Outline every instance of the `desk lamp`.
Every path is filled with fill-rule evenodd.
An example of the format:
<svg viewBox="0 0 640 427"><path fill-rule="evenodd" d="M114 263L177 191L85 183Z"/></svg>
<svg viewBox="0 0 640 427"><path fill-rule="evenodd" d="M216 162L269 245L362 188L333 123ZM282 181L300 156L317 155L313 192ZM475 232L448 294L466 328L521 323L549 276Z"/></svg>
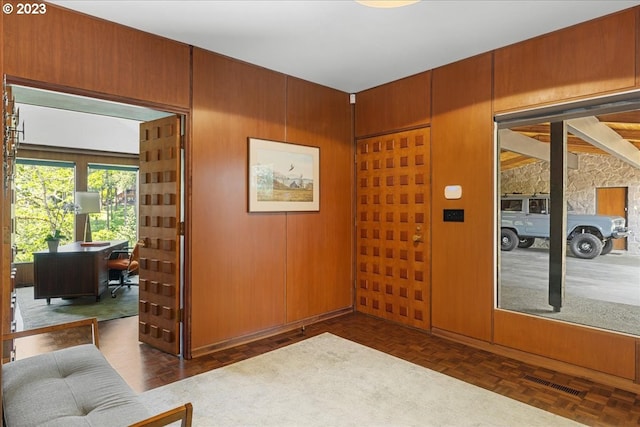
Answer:
<svg viewBox="0 0 640 427"><path fill-rule="evenodd" d="M100 202L100 193L96 192L75 192L75 203L79 208L77 214L86 214L86 218L84 234L84 242L92 242L89 213L98 213L101 211Z"/></svg>

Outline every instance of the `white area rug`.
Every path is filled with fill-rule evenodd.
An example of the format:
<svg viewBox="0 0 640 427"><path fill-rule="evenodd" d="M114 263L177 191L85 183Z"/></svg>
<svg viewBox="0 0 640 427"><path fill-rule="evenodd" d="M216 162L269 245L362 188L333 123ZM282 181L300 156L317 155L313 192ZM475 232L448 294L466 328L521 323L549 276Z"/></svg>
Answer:
<svg viewBox="0 0 640 427"><path fill-rule="evenodd" d="M154 411L160 412L190 401L194 407L194 426L450 426L574 426L579 424L572 421L369 348L325 332L325 334L243 361L143 393L140 398Z"/></svg>

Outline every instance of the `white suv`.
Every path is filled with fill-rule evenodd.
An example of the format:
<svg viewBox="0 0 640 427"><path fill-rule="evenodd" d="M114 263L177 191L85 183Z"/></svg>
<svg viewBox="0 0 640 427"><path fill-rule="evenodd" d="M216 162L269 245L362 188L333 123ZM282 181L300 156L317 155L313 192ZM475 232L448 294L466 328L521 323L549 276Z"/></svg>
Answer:
<svg viewBox="0 0 640 427"><path fill-rule="evenodd" d="M544 194L536 195L526 195L512 194L501 198L501 251L511 251L516 247L527 248L533 245L536 238L549 239L549 196ZM625 226L625 219L619 216L585 215L567 214L567 242L572 253L578 258L589 259L610 253L614 245L612 239L628 237L628 230Z"/></svg>

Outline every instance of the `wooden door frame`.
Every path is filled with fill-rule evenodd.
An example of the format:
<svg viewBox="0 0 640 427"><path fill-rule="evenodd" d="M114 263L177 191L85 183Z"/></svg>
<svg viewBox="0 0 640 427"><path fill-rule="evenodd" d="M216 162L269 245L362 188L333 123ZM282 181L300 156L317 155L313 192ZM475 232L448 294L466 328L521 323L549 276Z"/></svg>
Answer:
<svg viewBox="0 0 640 427"><path fill-rule="evenodd" d="M191 115L192 108L187 108L145 100L130 98L118 95L101 93L79 88L21 78L16 76L6 75L7 85L16 85L80 96L101 100L115 102L152 109L181 116L181 121L183 168L180 179L183 190L181 215L185 224L184 234L180 240L181 247L179 248L181 268L180 286L182 315L181 340L182 357L186 359L192 359L191 344L191 286L191 270L190 255L191 249L190 245L191 237L190 221L191 217L191 190L190 181L184 178L191 175L192 162L191 153ZM11 325L2 325L4 331Z"/></svg>

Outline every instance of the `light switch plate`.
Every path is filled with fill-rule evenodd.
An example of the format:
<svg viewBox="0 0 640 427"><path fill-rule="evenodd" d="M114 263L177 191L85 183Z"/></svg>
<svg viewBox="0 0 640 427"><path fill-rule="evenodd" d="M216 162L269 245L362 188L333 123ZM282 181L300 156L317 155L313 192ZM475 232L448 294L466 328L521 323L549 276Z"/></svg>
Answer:
<svg viewBox="0 0 640 427"><path fill-rule="evenodd" d="M444 195L446 199L460 199L462 195L462 187L459 185L449 185L445 187L444 191Z"/></svg>

